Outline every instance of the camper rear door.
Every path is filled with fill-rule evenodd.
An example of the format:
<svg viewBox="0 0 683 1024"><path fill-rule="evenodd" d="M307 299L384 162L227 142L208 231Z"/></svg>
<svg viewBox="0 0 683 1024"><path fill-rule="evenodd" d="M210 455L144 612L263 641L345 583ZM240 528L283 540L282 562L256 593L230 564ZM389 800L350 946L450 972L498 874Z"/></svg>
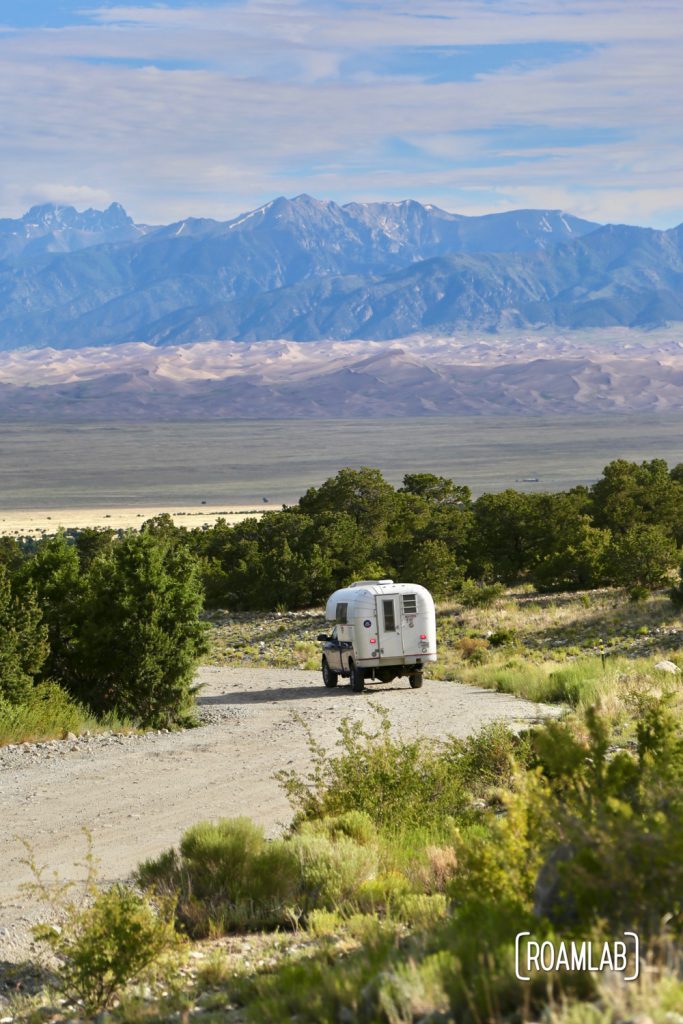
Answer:
<svg viewBox="0 0 683 1024"><path fill-rule="evenodd" d="M377 595L377 617L379 630L380 654L383 659L396 658L401 659L403 655L403 647L401 633L401 621L398 595Z"/></svg>

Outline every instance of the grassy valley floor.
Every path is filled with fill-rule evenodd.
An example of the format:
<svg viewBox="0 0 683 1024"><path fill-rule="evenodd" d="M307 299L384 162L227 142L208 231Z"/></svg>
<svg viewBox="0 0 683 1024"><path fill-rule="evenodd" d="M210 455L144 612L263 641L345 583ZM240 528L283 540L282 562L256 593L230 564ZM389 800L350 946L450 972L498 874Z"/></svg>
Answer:
<svg viewBox="0 0 683 1024"><path fill-rule="evenodd" d="M626 416L467 416L407 418L367 422L360 420L318 421L302 420L135 423L2 423L0 431L0 468L3 509L121 507L191 507L206 501L213 510L236 506L261 507L264 496L272 508L296 501L307 488L336 473L341 465L380 467L387 480L397 485L408 472L439 473L471 487L475 494L501 491L510 487L525 491L552 491L595 482L606 464L618 457L634 460L665 458L672 466L680 461L683 414L636 413Z"/></svg>

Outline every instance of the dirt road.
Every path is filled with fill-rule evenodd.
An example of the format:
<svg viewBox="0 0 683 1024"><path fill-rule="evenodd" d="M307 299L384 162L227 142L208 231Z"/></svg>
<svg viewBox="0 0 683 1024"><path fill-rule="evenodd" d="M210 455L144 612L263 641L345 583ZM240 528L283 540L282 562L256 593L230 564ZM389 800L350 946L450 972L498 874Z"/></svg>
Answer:
<svg viewBox="0 0 683 1024"><path fill-rule="evenodd" d="M447 682L427 681L422 691L411 691L405 680L355 696L346 685L325 691L317 673L274 669L203 668L198 673L203 687L199 700L204 726L194 730L137 737L110 736L0 749L0 960L17 961L29 952L29 927L40 916L37 906L18 886L30 878L20 837L30 841L38 862L68 878L80 876L75 866L86 848L82 828L90 829L105 879L125 878L141 860L177 843L182 830L199 819L249 814L272 834L288 822L290 808L272 774L280 768L305 768L308 758L303 728L292 719L292 711L303 716L317 740L332 748L341 716L372 721L372 703L381 703L403 735L464 735L497 718L514 724L535 719L551 709L490 691Z"/></svg>

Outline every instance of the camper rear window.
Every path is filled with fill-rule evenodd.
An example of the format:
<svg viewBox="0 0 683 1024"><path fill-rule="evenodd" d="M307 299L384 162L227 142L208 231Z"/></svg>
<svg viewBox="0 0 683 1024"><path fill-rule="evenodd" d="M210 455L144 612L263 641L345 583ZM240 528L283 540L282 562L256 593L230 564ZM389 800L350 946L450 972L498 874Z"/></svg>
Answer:
<svg viewBox="0 0 683 1024"><path fill-rule="evenodd" d="M403 611L405 615L417 614L417 598L416 594L405 594L403 597Z"/></svg>
<svg viewBox="0 0 683 1024"><path fill-rule="evenodd" d="M386 632L395 631L396 627L394 608L394 602L392 598L391 600L385 600L382 602L383 606L384 620L384 628Z"/></svg>
<svg viewBox="0 0 683 1024"><path fill-rule="evenodd" d="M336 622L340 624L347 624L347 615L348 603L338 603L336 607Z"/></svg>

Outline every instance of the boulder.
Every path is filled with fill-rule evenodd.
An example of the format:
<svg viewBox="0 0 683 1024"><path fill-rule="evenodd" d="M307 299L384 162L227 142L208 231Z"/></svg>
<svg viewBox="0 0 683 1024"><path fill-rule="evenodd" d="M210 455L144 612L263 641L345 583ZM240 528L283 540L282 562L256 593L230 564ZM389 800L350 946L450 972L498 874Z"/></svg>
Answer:
<svg viewBox="0 0 683 1024"><path fill-rule="evenodd" d="M655 664L655 669L661 671L666 672L672 674L677 674L681 671L676 664L669 660L662 660Z"/></svg>

